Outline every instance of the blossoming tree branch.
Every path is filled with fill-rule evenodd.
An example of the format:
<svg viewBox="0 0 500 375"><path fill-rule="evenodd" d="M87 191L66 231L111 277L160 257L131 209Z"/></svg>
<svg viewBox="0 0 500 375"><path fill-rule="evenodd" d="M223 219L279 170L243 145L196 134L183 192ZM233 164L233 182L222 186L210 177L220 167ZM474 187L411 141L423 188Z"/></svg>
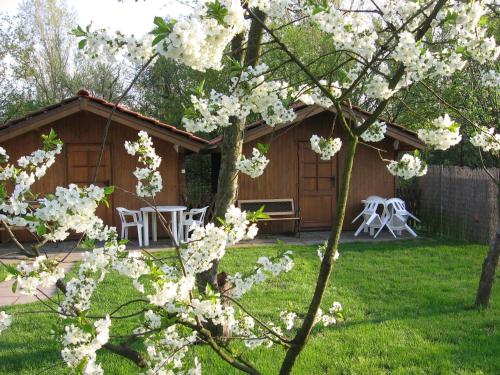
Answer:
<svg viewBox="0 0 500 375"><path fill-rule="evenodd" d="M69 367L85 374L99 374L103 371L95 356L98 350L108 350L131 360L151 374L200 374L203 365L198 359L185 355L197 344L207 344L217 356L243 372L257 375L260 371L237 352L241 341L248 349L278 345L286 352L279 373L289 374L317 324L330 325L342 319L342 308L339 302L324 301L324 293L339 255L339 241L344 219L354 158L358 147L374 147L385 138L386 125L381 116L401 95L427 79L440 80L446 85L446 79L469 64L486 64L497 59L500 52L495 40L487 34L485 23L491 6L490 2L378 0L371 1L281 0L199 0L189 16L176 20L157 17L153 31L140 39L79 26L74 33L81 38L80 47L89 57L106 61L120 55L135 62L144 63L155 57L166 58L200 71L217 70L230 65L233 76L226 90L193 95L183 120L184 128L193 132L223 130L222 158L215 212L218 220L195 229L187 245L177 247L175 261L167 263L147 253L126 251L126 244L118 240L115 228L105 227L94 211L113 190L94 187L58 187L54 194L44 197L38 206L31 205L33 183L44 175L63 146L54 133L45 136L42 149L10 165L6 152L1 155L1 217L6 226L25 226L44 242L64 240L72 230L81 234L87 250L75 276L64 284L60 260L39 256L38 247L34 251L35 260L7 269L16 280L15 287L24 294L35 295L41 286L57 285L63 294L62 301L49 311L61 317L59 331L55 334L61 344L61 357ZM271 161L265 156L272 145L260 145L249 155L242 155L243 132L248 118L260 117L270 127L293 121L296 116L291 106L296 101L332 109L337 113L334 125L342 127L346 139L313 135L310 140L312 150L328 161L344 146L346 150L336 214L329 239L319 250L320 263L316 285L307 311L277 311L275 321L263 321L245 307L241 297L255 285L290 270L293 264L290 252L284 249L274 256L260 258L254 267L229 276L224 284L217 281L218 265L227 247L257 235L256 221L262 213L245 213L234 207L239 172L257 179ZM132 173L138 178L136 196L154 206L154 196L164 186L159 169L161 162L147 133L141 132L138 139L125 143L127 152L137 157L140 165ZM141 296L102 316L91 315L92 296L109 272L117 272L128 278ZM463 140L457 114L451 108L423 123L417 135L431 148L445 150ZM308 61L295 52L284 36L287 30L307 31L317 29L328 39L330 50L319 55L312 45ZM407 179L426 174L426 166L417 153L407 153L397 160L382 160L391 174ZM475 133L469 141L480 149L497 155L500 151L500 136L496 131L474 123ZM140 322L122 343L110 338L114 319L139 318ZM352 102L368 104L373 113L362 117L349 110ZM16 322L14 317L0 311L0 332ZM270 51L280 54L279 64L266 64L258 61ZM138 309L130 316L120 315L121 307L131 305ZM144 343L144 351L132 349L130 342ZM328 71L317 70L318 64L326 61Z"/></svg>

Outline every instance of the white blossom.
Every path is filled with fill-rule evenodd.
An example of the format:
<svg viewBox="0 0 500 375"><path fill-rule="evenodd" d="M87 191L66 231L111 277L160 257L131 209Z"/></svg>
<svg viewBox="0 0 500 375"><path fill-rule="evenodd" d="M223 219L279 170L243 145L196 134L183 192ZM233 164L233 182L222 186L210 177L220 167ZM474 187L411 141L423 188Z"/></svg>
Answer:
<svg viewBox="0 0 500 375"><path fill-rule="evenodd" d="M240 104L239 98L233 95L225 95L212 90L209 98L200 98L194 95L191 95L191 101L193 108L196 113L196 116L184 116L182 122L186 130L192 132L210 132L220 127L225 127L230 126L230 117L234 116L238 117L242 115L241 102Z"/></svg>
<svg viewBox="0 0 500 375"><path fill-rule="evenodd" d="M163 189L163 181L158 169L161 163L161 158L156 154L151 137L144 131L140 131L138 140L134 142L128 141L125 142L125 148L128 154L135 156L138 155L138 159L143 168L137 167L133 174L137 178L138 182L136 186L136 192L139 197L153 197Z"/></svg>
<svg viewBox="0 0 500 375"><path fill-rule="evenodd" d="M379 121L375 121L373 124L368 127L366 131L361 134L361 137L364 141L369 142L378 142L384 139L387 128L386 124Z"/></svg>
<svg viewBox="0 0 500 375"><path fill-rule="evenodd" d="M235 35L245 30L247 26L244 16L244 12L239 0L219 0L219 4L227 10L227 12L222 23L208 15L208 5L213 2L209 0L204 0L199 3L190 16L179 20L173 25L172 31L164 41L160 42L157 46L157 50L159 54L166 57L180 62L194 69L204 71L207 69L222 69L221 61L225 48Z"/></svg>
<svg viewBox="0 0 500 375"><path fill-rule="evenodd" d="M83 371L84 374L103 374L102 368L95 362L96 358L96 351L100 349L103 345L107 343L109 339L109 329L111 321L108 315L105 319L97 320L91 328L92 332L85 330L80 327L73 324L67 325L61 339L64 348L61 352L62 358L70 368L76 368L82 361L86 361Z"/></svg>
<svg viewBox="0 0 500 375"><path fill-rule="evenodd" d="M209 97L199 97L192 95L191 100L192 107L185 115L182 122L186 130L193 132L209 132L221 127L231 126L230 117L243 118L252 113L257 114L270 126L293 121L296 116L294 110L286 105L291 92L290 88L283 82L265 79L270 68L265 64L260 64L255 67L251 66L242 71L240 75L231 79L230 96L211 90Z"/></svg>
<svg viewBox="0 0 500 375"><path fill-rule="evenodd" d="M297 314L293 312L289 312L285 310L280 313L280 317L285 326L286 330L290 330L294 327L296 316L297 318Z"/></svg>
<svg viewBox="0 0 500 375"><path fill-rule="evenodd" d="M305 104L309 105L316 104L325 108L330 108L333 104L330 98L329 98L316 86L312 88L307 88L307 85L302 85L304 86L299 87L299 93L297 99ZM329 85L326 80L320 80L319 83L327 89L334 98L339 98L341 95L341 91L339 82L337 81Z"/></svg>
<svg viewBox="0 0 500 375"><path fill-rule="evenodd" d="M419 138L429 145L439 150L446 150L452 146L458 144L462 138L459 132L460 126L450 119L449 115L445 114L432 121L432 122L428 128L420 129L418 131Z"/></svg>
<svg viewBox="0 0 500 375"><path fill-rule="evenodd" d="M248 175L252 178L258 177L262 175L269 161L263 153L256 148L253 148L252 154L252 158L246 158L242 155L240 159L236 164L236 169L243 173Z"/></svg>
<svg viewBox="0 0 500 375"><path fill-rule="evenodd" d="M483 127L478 131L471 137L470 142L475 146L480 148L486 152L490 152L496 154L500 153L500 134L495 132L495 128L492 127L490 128Z"/></svg>
<svg viewBox="0 0 500 375"><path fill-rule="evenodd" d="M311 146L312 150L320 155L322 160L330 160L340 149L342 145L342 141L338 138L326 138L315 135L313 135L310 139Z"/></svg>
<svg viewBox="0 0 500 375"><path fill-rule="evenodd" d="M240 298L251 289L254 285L258 285L266 280L271 276L277 276L283 273L289 272L293 267L293 259L289 256L293 253L291 251L287 251L280 256L272 260L267 257L260 257L257 261L255 266L253 272L248 275L243 275L239 272L227 278L233 285L232 292L233 298Z"/></svg>
<svg viewBox="0 0 500 375"><path fill-rule="evenodd" d="M310 9L313 20L318 23L321 29L327 33L332 37L334 47L339 50L351 50L362 57L367 60L371 59L376 50L378 35L375 31L374 18L370 14L362 12L356 13L341 12L336 6L330 6L328 10L324 12L318 12L313 15L312 8Z"/></svg>
<svg viewBox="0 0 500 375"><path fill-rule="evenodd" d="M500 72L491 69L487 71L482 73L481 78L481 82L483 86L492 88L498 90L500 89Z"/></svg>
<svg viewBox="0 0 500 375"><path fill-rule="evenodd" d="M289 0L248 0L247 3L250 8L257 8L259 9L272 19L278 18L282 18L286 14L287 8L289 4Z"/></svg>
<svg viewBox="0 0 500 375"><path fill-rule="evenodd" d="M337 324L339 319L343 319L342 310L343 310L342 305L338 302L334 302L326 315L320 307L315 318L314 324L321 322L324 327Z"/></svg>
<svg viewBox="0 0 500 375"><path fill-rule="evenodd" d="M321 262L322 262L324 258L324 254L326 250L328 243L328 241L325 241L322 245L318 246L317 253L318 256ZM333 261L337 261L339 259L340 255L337 248L335 250L333 258Z"/></svg>
<svg viewBox="0 0 500 375"><path fill-rule="evenodd" d="M106 196L105 189L94 185L82 188L75 184L70 184L67 188L57 186L55 195L43 198L39 200L39 206L34 210L33 217L37 219L28 221L28 228L33 232L37 232L40 226L46 227L47 233L42 234L46 239L54 242L63 240L67 238L72 230L77 233L88 233L91 237L98 236L95 232L97 228L104 228L103 221L94 214L99 204Z"/></svg>
<svg viewBox="0 0 500 375"><path fill-rule="evenodd" d="M384 100L391 98L397 91L395 89L389 88L389 84L384 78L379 75L374 75L369 82L368 81L365 88L365 92L367 96L372 98Z"/></svg>
<svg viewBox="0 0 500 375"><path fill-rule="evenodd" d="M0 311L0 333L10 327L10 326L12 322L12 317L4 311Z"/></svg>
<svg viewBox="0 0 500 375"><path fill-rule="evenodd" d="M387 166L387 168L392 175L400 177L404 179L409 179L415 177L419 177L425 175L427 172L427 167L426 163L422 161L419 157L409 154L404 154L399 161L391 161Z"/></svg>
<svg viewBox="0 0 500 375"><path fill-rule="evenodd" d="M17 288L21 294L28 295L35 295L38 287L50 287L56 284L57 280L64 278L65 271L56 260L49 259L45 255L37 257L30 265L24 261L21 261L16 268L18 272L17 279L16 277Z"/></svg>

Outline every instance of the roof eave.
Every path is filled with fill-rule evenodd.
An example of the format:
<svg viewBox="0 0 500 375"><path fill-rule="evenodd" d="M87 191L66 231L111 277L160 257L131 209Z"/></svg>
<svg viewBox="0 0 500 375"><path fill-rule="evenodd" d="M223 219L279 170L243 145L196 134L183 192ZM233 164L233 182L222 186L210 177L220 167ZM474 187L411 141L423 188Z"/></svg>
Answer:
<svg viewBox="0 0 500 375"><path fill-rule="evenodd" d="M178 134L165 128L160 128L160 125L155 125L148 121L137 118L132 119L130 115L119 111L116 111L113 115L113 121L137 130L145 130L152 136L182 146L182 147L194 152L199 152L206 147L207 143L192 139L187 136ZM103 117L109 116L110 110L111 109L107 106L88 99L84 109L89 112L99 115Z"/></svg>
<svg viewBox="0 0 500 375"><path fill-rule="evenodd" d="M112 111L113 103L108 103L104 104L90 97L82 96L67 99L62 101L56 105L48 106L41 110L29 114L20 120L14 120L7 123L0 127L0 142L4 142L11 139L81 111L91 112L107 119ZM209 142L179 129L172 130L174 127L146 117L139 117L133 115L123 108L117 107L117 109L113 114L112 120L123 125L139 130L146 130L151 135L172 143L177 144L186 149L195 152L199 152L207 146Z"/></svg>
<svg viewBox="0 0 500 375"><path fill-rule="evenodd" d="M82 110L80 101L76 99L62 104L56 108L47 110L45 113L41 112L33 112L32 114L28 114L24 120L18 122L12 121L0 127L0 142L4 142L13 138L31 131L78 112Z"/></svg>
<svg viewBox="0 0 500 375"><path fill-rule="evenodd" d="M250 142L270 133L300 122L308 118L325 111L336 113L336 111L333 107L326 109L317 105L305 105L298 108L296 112L297 116L294 121L277 125L274 128L267 125L262 121L250 125L249 129L245 130L244 143ZM415 133L399 125L384 120L388 125L386 134L392 138L417 149L421 149L425 148L425 144L417 137ZM209 142L209 146L204 148L206 150L219 151L222 141L222 137L217 137ZM363 110L359 110L356 108L355 110L361 118L369 116L369 113ZM350 119L359 120L359 116L358 119L346 110L346 114Z"/></svg>

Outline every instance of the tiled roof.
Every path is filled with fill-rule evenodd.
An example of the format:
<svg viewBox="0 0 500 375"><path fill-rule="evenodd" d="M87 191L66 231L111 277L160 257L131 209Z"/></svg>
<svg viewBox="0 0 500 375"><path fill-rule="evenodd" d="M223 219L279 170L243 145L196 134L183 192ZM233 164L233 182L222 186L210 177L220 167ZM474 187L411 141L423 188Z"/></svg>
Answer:
<svg viewBox="0 0 500 375"><path fill-rule="evenodd" d="M380 117L380 120L384 122L388 125L396 128L407 133L410 136L416 137L416 133L413 131L401 125L387 120L387 119ZM350 109L362 115L370 116L372 113L352 104L349 108L346 104L341 105L344 107L346 111ZM266 124L264 120L260 120L247 125L245 129L246 131L251 130L260 126L265 126ZM310 106L305 104L298 102L292 104L291 108L293 108L295 112L297 112ZM218 136L209 141L209 145L215 146L223 140L223 136Z"/></svg>
<svg viewBox="0 0 500 375"><path fill-rule="evenodd" d="M91 95L89 91L85 90L81 90L74 96L63 100L58 103L48 106L19 118L10 121L0 126L0 132L3 130L27 120L32 119L75 101L83 99L102 105L110 109L114 108L115 104L104 99ZM118 105L115 111L132 116L136 118L150 123L161 128L188 138L204 145L210 144L208 143L210 142L189 132L176 128L176 127L160 121L151 117L145 116L130 109L123 105Z"/></svg>

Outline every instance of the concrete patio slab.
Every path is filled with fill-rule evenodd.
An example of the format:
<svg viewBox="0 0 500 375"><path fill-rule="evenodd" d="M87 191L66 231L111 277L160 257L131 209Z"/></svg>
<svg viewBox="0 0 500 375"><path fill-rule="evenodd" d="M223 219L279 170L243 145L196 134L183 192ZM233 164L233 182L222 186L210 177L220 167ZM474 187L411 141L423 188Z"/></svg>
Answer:
<svg viewBox="0 0 500 375"><path fill-rule="evenodd" d="M39 290L43 291L34 296L27 296L20 293L18 291L15 293L12 292L12 286L15 280L3 281L5 282L0 282L0 306L22 304L30 303L38 301L38 299L45 300L49 297L53 296L57 290L55 286L50 288L42 288ZM67 273L71 269L75 262L64 262L63 267Z"/></svg>

